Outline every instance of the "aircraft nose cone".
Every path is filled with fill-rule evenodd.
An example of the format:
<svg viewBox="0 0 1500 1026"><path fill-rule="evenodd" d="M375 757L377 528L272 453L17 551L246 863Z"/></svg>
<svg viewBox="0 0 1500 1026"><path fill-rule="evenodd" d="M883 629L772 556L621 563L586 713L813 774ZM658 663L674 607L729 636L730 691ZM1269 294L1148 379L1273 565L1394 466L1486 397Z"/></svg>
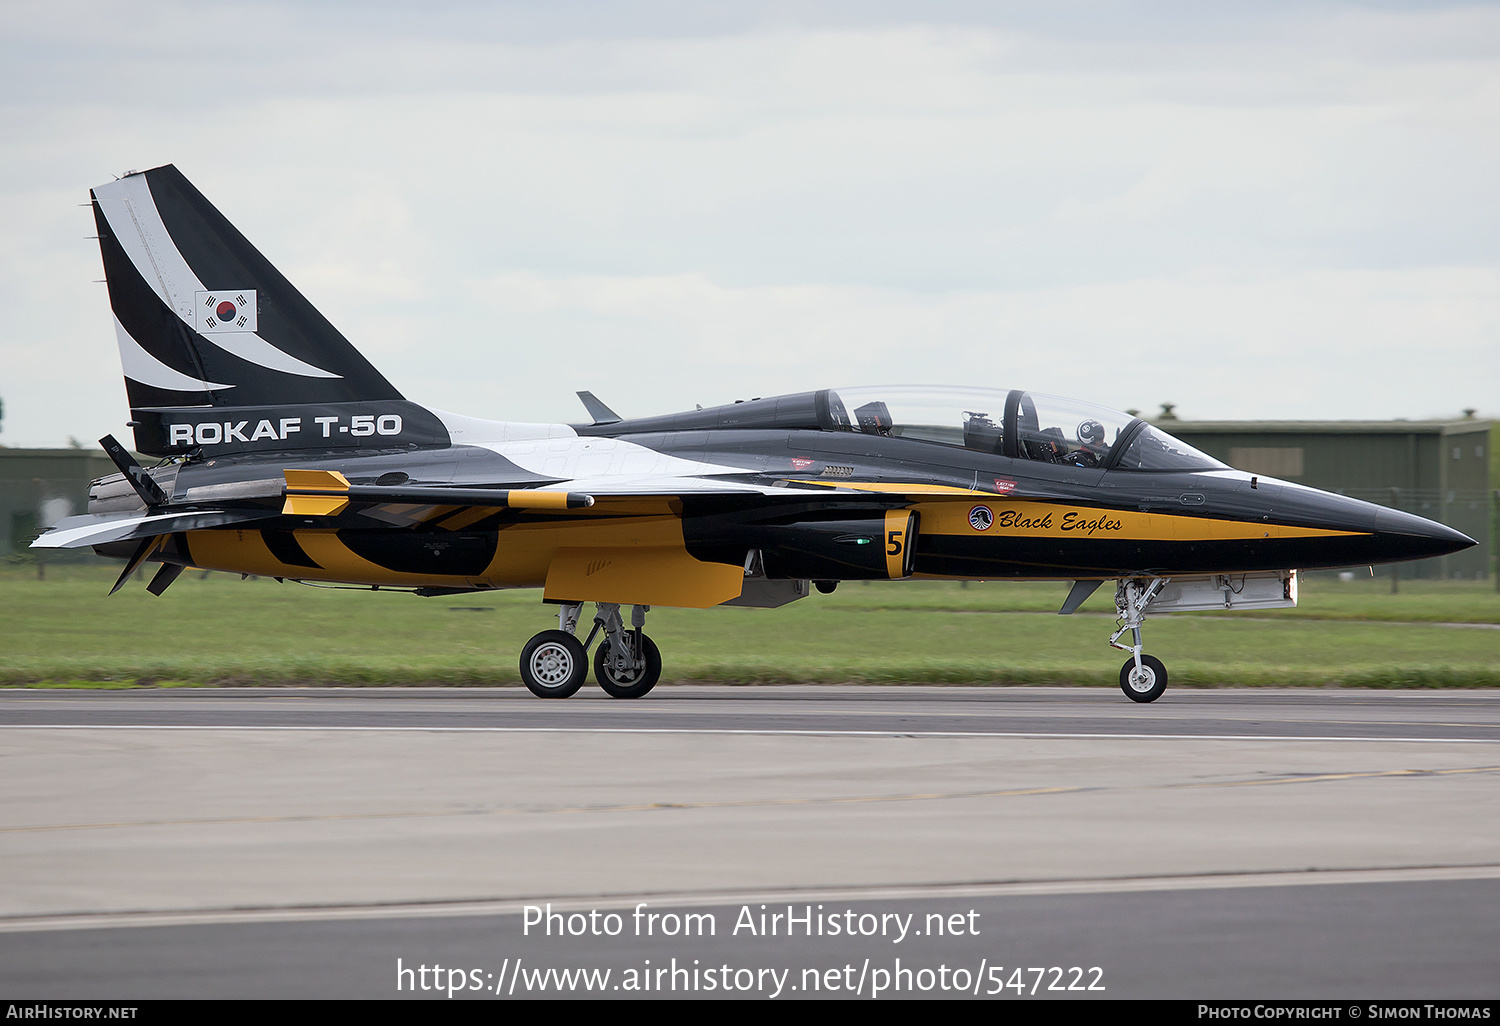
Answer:
<svg viewBox="0 0 1500 1026"><path fill-rule="evenodd" d="M1375 533L1393 552L1392 559L1409 559L1438 556L1462 550L1477 544L1474 540L1463 533L1433 521L1397 510L1382 507L1376 516Z"/></svg>

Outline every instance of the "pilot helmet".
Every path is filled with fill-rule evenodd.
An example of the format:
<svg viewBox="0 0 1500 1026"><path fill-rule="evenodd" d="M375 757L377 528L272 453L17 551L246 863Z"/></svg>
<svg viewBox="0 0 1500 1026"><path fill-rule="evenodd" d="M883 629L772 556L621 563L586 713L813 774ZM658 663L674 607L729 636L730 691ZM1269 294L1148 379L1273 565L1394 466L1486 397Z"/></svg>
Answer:
<svg viewBox="0 0 1500 1026"><path fill-rule="evenodd" d="M1104 443L1105 433L1104 427L1097 420L1089 419L1082 422L1078 427L1078 438L1086 447L1102 447Z"/></svg>

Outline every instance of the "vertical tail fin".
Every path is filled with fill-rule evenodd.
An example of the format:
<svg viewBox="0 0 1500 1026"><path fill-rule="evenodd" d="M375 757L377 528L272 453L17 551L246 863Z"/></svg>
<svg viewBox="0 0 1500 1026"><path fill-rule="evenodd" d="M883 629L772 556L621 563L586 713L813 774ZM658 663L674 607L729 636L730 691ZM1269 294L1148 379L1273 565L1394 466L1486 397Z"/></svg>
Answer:
<svg viewBox="0 0 1500 1026"><path fill-rule="evenodd" d="M405 399L172 165L125 176L91 191L138 451L155 454L283 449L447 444L448 434L436 417Z"/></svg>

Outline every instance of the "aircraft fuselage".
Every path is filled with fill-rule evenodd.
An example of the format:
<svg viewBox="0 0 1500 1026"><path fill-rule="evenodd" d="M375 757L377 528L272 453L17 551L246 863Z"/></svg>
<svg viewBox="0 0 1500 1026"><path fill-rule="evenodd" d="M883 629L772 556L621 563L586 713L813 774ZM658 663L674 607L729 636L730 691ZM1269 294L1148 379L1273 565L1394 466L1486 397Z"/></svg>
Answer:
<svg viewBox="0 0 1500 1026"><path fill-rule="evenodd" d="M618 500L601 509L543 511L400 502L369 507L334 521L281 514L285 457L251 454L184 463L164 475L176 501L207 506L230 498L276 513L240 530L185 531L177 557L198 567L254 574L394 587L453 588L541 587L558 548L679 547L696 560L741 566L748 550L759 549L771 579L1080 579L1326 568L1407 560L1451 551L1459 534L1430 521L1339 495L1227 469L1166 471L1110 470L1015 459L917 439L802 430L628 431L615 433L583 425L555 438L403 451L299 453L298 467L341 472L352 484L463 488L556 486L563 473L575 480L590 459L597 478L632 460L661 456L716 468L721 481L754 490ZM913 513L911 558L891 563L885 515L897 509ZM550 459L559 477L540 474ZM391 531L393 519L411 530Z"/></svg>

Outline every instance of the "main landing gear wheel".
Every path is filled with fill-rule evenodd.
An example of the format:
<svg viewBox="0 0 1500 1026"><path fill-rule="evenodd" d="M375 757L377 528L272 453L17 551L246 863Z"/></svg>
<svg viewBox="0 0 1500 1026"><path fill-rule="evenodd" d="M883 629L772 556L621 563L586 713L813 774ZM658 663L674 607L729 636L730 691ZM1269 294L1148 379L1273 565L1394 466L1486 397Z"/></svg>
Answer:
<svg viewBox="0 0 1500 1026"><path fill-rule="evenodd" d="M612 646L608 638L601 641L594 654L594 675L602 689L613 698L639 698L651 691L659 679L662 667L659 649L651 639L636 629L623 632L627 648L638 654L633 666L621 667L611 658Z"/></svg>
<svg viewBox="0 0 1500 1026"><path fill-rule="evenodd" d="M1120 686L1125 695L1133 701L1141 703L1150 703L1160 697L1167 687L1168 677L1163 663L1155 657L1143 654L1140 658L1141 665L1138 670L1134 657L1126 661L1120 673Z"/></svg>
<svg viewBox="0 0 1500 1026"><path fill-rule="evenodd" d="M520 659L520 671L523 682L534 695L541 698L568 698L578 691L585 681L588 673L588 658L584 646L570 633L560 630L547 630L537 634L523 648Z"/></svg>

